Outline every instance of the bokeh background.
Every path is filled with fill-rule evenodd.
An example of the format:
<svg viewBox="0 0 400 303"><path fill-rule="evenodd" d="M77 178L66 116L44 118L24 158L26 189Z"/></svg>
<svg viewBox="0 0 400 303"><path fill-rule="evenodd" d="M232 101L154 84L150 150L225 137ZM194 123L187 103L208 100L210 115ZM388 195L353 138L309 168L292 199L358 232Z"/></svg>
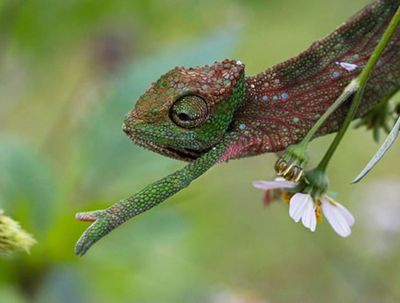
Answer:
<svg viewBox="0 0 400 303"><path fill-rule="evenodd" d="M102 240L83 259L73 256L74 243L88 225L74 220L76 211L103 208L185 165L134 146L121 131L123 117L153 80L176 65L201 65L225 58L237 58L246 64L247 74L254 74L303 50L312 42L328 33L367 3L367 0L278 0L219 1L169 0L161 1L130 0L99 1L81 0L56 1L36 0L0 1L0 208L19 221L39 241L29 255L23 253L0 258L0 303L50 302L97 303L109 302L172 303L182 302L233 303L301 302L400 302L400 162L396 146L362 184L354 186L349 183L377 149L370 134L361 128L348 134L329 167L331 188L339 193L338 199L354 213L357 222L349 239L338 238L325 221L313 234L289 218L287 204L275 203L265 209L262 204L262 193L251 186L252 180L272 178L275 155L265 155L224 164L214 168L186 189L156 208L130 221ZM314 164L320 158L332 138L328 136L314 141L310 153Z"/></svg>

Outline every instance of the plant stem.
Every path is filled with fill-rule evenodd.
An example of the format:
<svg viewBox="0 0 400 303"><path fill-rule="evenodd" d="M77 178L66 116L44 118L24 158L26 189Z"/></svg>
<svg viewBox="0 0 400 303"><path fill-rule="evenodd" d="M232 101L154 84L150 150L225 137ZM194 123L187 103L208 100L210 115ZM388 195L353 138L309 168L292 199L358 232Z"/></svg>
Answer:
<svg viewBox="0 0 400 303"><path fill-rule="evenodd" d="M396 12L385 31L374 51L360 74L357 78L358 83L359 87L351 104L350 108L340 129L333 141L329 147L323 158L317 167L322 170L325 171L328 164L331 158L338 146L349 126L355 115L360 103L361 102L365 87L372 70L382 54L385 48L389 42L400 22L400 6Z"/></svg>

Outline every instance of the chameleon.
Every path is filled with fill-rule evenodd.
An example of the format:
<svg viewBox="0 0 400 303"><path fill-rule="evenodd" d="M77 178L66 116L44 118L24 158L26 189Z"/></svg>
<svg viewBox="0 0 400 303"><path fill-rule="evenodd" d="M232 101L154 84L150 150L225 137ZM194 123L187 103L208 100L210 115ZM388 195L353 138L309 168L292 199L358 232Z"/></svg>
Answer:
<svg viewBox="0 0 400 303"><path fill-rule="evenodd" d="M400 0L374 0L326 37L313 43L309 48L297 56L253 76L245 76L245 65L237 60L228 59L208 65L195 67L175 67L156 80L138 100L123 122L123 130L135 144L165 156L188 162L185 167L155 182L127 198L123 199L106 209L77 213L76 220L93 222L77 242L75 249L76 255L84 255L95 242L126 221L157 205L186 187L212 167L228 160L281 151L301 140L317 120L329 107L347 86L362 70L399 5ZM379 102L400 89L400 30L397 30L373 71L365 88L362 102L355 117L363 117ZM349 101L345 101L322 125L315 137L332 133L338 130L349 108Z"/></svg>

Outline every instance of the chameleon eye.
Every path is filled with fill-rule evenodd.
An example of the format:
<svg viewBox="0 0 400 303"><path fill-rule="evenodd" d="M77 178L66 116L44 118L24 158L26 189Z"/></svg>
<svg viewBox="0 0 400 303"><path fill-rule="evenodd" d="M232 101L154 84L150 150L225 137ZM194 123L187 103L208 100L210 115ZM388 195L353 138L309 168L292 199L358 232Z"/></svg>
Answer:
<svg viewBox="0 0 400 303"><path fill-rule="evenodd" d="M208 113L207 105L204 99L198 96L194 95L188 95L182 97L175 102L172 107L170 115L173 122L177 125L184 128L188 129L197 127L203 123L207 119Z"/></svg>

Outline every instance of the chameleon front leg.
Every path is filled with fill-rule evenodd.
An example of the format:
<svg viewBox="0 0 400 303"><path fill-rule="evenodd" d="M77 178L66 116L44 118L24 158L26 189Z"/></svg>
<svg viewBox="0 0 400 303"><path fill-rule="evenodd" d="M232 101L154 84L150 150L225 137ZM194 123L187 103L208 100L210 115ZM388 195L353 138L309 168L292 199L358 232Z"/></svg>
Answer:
<svg viewBox="0 0 400 303"><path fill-rule="evenodd" d="M128 198L117 202L107 209L88 212L77 213L75 218L81 221L94 221L82 235L78 241L75 248L75 254L80 256L84 255L93 244L117 227L131 218L157 205L176 193L188 186L192 181L200 176L216 163L225 150L226 145L222 142L214 147L208 152L186 166L182 169L175 172L155 182Z"/></svg>

